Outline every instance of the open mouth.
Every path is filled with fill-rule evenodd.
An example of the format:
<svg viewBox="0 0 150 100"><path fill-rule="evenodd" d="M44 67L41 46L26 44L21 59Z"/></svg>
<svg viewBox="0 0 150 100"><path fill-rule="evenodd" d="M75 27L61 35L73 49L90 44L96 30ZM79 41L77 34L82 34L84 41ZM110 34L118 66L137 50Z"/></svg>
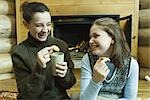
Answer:
<svg viewBox="0 0 150 100"><path fill-rule="evenodd" d="M91 45L91 46L90 50L93 51L97 50L98 47L99 49L99 46L97 45Z"/></svg>
<svg viewBox="0 0 150 100"><path fill-rule="evenodd" d="M38 34L38 37L40 38L44 38L48 35L46 34Z"/></svg>
<svg viewBox="0 0 150 100"><path fill-rule="evenodd" d="M91 48L94 49L100 47L97 45L91 45Z"/></svg>

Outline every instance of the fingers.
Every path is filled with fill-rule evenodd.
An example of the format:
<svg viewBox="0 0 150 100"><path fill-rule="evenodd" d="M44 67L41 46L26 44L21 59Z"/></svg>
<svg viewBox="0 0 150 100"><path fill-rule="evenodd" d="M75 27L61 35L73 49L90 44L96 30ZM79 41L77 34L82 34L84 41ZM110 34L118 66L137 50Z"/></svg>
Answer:
<svg viewBox="0 0 150 100"><path fill-rule="evenodd" d="M50 61L52 59L50 58L52 53L53 53L54 49L55 51L59 51L60 50L58 46L54 45L53 45L49 47L46 47L40 50L37 54L37 60L38 64L39 64L43 67L45 68L46 67L46 63Z"/></svg>
<svg viewBox="0 0 150 100"><path fill-rule="evenodd" d="M105 77L107 77L108 73L109 75L110 69L107 69L106 72Z"/></svg>
<svg viewBox="0 0 150 100"><path fill-rule="evenodd" d="M51 55L53 51L58 51L56 52L60 51L60 48L58 46L54 45L53 45L49 47L45 47L42 52L44 53L45 52L47 54Z"/></svg>
<svg viewBox="0 0 150 100"><path fill-rule="evenodd" d="M110 71L110 70L106 64L105 62L109 60L108 58L106 59L107 58L103 59L105 58L99 58L96 62L95 66L94 64L93 76L93 80L96 82L100 82L104 81L104 80L107 76Z"/></svg>
<svg viewBox="0 0 150 100"><path fill-rule="evenodd" d="M105 71L109 69L105 62L108 61L110 61L110 59L106 57L100 57L96 62L95 66L93 67L97 67L97 69L103 72L107 72Z"/></svg>
<svg viewBox="0 0 150 100"><path fill-rule="evenodd" d="M109 69L108 66L104 63L100 63L100 64L94 67L94 68L97 72L105 74L104 73Z"/></svg>
<svg viewBox="0 0 150 100"><path fill-rule="evenodd" d="M58 64L56 64L56 71L57 75L61 77L65 77L66 74L68 69L67 64L65 61L64 63Z"/></svg>
<svg viewBox="0 0 150 100"><path fill-rule="evenodd" d="M58 46L54 45L52 45L51 48L52 49L58 52L60 51L60 48Z"/></svg>
<svg viewBox="0 0 150 100"><path fill-rule="evenodd" d="M99 61L104 62L109 61L111 60L107 57L101 57L100 56Z"/></svg>
<svg viewBox="0 0 150 100"><path fill-rule="evenodd" d="M60 48L58 46L54 45L53 45L49 47L45 47L45 50L49 52L47 54L51 55L53 52L54 51L58 51L56 52L60 51Z"/></svg>

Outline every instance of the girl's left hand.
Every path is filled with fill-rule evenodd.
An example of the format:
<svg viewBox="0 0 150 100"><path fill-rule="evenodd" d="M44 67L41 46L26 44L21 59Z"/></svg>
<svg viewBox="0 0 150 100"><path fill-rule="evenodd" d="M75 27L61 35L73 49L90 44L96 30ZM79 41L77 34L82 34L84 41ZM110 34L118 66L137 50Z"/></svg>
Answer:
<svg viewBox="0 0 150 100"><path fill-rule="evenodd" d="M65 77L67 73L68 67L67 66L67 62L63 62L63 63L56 64L56 74L61 77Z"/></svg>

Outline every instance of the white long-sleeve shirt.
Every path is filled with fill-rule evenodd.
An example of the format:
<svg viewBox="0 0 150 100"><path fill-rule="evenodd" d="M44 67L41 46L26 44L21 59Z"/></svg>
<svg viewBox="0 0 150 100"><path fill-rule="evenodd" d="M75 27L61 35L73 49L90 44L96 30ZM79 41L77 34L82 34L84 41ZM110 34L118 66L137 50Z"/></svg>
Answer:
<svg viewBox="0 0 150 100"><path fill-rule="evenodd" d="M80 92L80 100L96 100L96 99L98 96L100 90L103 85L103 83L97 83L92 80L92 71L90 65L88 54L87 54L82 58L81 71L81 75ZM123 97L118 99L121 100L136 100L138 88L138 80L139 66L136 60L132 58L131 61L130 66L129 75L127 79L127 81L124 87L123 93Z"/></svg>

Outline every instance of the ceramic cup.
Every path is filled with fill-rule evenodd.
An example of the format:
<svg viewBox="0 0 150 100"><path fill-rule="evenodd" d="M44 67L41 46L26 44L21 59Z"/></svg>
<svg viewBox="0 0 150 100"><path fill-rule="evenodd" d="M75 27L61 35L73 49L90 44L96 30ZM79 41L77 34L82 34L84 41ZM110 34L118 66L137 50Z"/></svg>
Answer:
<svg viewBox="0 0 150 100"><path fill-rule="evenodd" d="M62 52L53 52L51 56L52 70L52 74L55 76L57 76L56 71L56 64L61 63L65 62L64 61L64 53Z"/></svg>

